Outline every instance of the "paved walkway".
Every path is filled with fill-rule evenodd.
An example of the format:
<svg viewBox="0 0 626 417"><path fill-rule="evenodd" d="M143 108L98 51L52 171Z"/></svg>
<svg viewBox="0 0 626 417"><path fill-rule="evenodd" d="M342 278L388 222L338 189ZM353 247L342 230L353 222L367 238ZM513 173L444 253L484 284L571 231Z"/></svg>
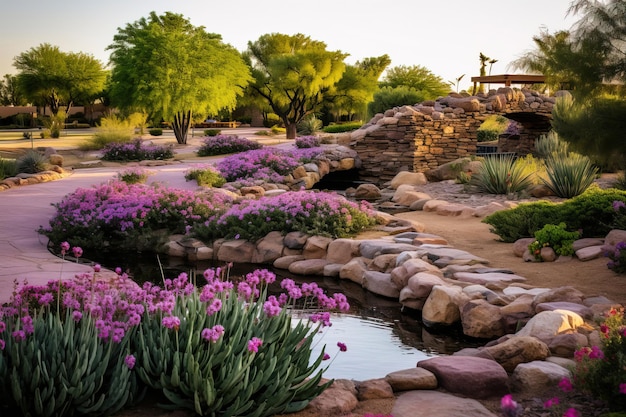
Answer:
<svg viewBox="0 0 626 417"><path fill-rule="evenodd" d="M91 272L90 266L62 260L49 252L47 248L48 240L45 236L37 234L37 229L41 226L47 226L55 211L53 204L61 201L64 196L81 187L88 187L105 182L115 177L118 171L125 169L125 165L114 168L100 168L78 169L64 179L39 184L22 186L0 192L0 303L7 302L13 291L15 281L22 282L26 280L29 284L42 285L51 280L72 278L76 273ZM170 187L182 189L197 189L195 181L186 182L183 173L191 163L179 164L149 167L156 174L149 177L148 182L158 182ZM233 133L263 142L277 139L253 136L253 129L244 130L233 129ZM293 142L282 139L280 147L293 147ZM186 152L193 152L195 143L183 149ZM211 163L219 160L211 157Z"/></svg>

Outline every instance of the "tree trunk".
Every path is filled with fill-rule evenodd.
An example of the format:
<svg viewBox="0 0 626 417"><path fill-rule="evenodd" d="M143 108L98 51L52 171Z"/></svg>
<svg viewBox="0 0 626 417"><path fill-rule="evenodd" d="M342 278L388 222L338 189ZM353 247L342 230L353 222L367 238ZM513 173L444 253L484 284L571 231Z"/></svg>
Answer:
<svg viewBox="0 0 626 417"><path fill-rule="evenodd" d="M297 124L295 123L290 123L286 125L286 138L289 139L295 139L297 134Z"/></svg>
<svg viewBox="0 0 626 417"><path fill-rule="evenodd" d="M172 126L178 144L187 144L187 136L191 121L191 111L185 112L179 112L174 115L174 120Z"/></svg>

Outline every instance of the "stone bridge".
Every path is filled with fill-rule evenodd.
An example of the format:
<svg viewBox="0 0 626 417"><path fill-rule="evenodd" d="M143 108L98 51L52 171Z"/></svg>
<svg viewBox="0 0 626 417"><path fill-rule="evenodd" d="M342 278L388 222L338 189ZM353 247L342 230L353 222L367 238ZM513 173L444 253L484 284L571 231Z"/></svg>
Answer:
<svg viewBox="0 0 626 417"><path fill-rule="evenodd" d="M498 152L515 152L519 155L525 155L533 151L535 139L551 130L552 109L557 97L568 92L559 92L553 97L542 95L535 91L506 87L476 96L466 96L454 93L434 101L428 101L412 106L397 107L375 116L365 125L351 134L351 146L358 154L362 162L359 172L360 180L381 184L392 179L399 171L424 172L460 158L477 154L477 131L486 118L492 115L502 115L521 124L522 128L519 137L506 139L501 137L498 144Z"/></svg>

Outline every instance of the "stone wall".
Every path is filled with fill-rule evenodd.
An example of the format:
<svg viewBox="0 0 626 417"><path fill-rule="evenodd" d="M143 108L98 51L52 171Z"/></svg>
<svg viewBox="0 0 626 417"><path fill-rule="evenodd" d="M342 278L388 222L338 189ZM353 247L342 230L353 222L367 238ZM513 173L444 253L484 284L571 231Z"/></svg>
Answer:
<svg viewBox="0 0 626 417"><path fill-rule="evenodd" d="M523 127L522 133L517 141L503 139L499 144L500 152L516 152L522 155L531 152L535 139L549 130L552 110L556 97L549 97L530 90L520 90L507 87L491 91L487 94L475 96L465 96L455 93L433 101L428 101L412 106L397 107L375 116L366 124L351 135L351 146L358 154L362 162L359 173L362 180L378 184L390 181L399 171L424 172L460 158L476 154L477 130L486 118L492 115L503 115L520 123Z"/></svg>

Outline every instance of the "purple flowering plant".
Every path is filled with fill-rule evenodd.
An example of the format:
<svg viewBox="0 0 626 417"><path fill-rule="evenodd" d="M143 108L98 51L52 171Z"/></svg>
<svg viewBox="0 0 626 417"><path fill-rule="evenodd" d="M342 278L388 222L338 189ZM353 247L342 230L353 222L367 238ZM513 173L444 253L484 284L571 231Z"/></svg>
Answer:
<svg viewBox="0 0 626 417"><path fill-rule="evenodd" d="M296 148L315 148L320 146L320 141L319 137L310 135L308 136L302 136L296 137L295 142L294 144Z"/></svg>
<svg viewBox="0 0 626 417"><path fill-rule="evenodd" d="M208 156L221 155L241 152L263 148L261 144L255 141L235 135L228 135L221 134L214 136L210 136L204 139L202 144L196 153L201 157Z"/></svg>
<svg viewBox="0 0 626 417"><path fill-rule="evenodd" d="M237 235L243 239L255 240L273 231L285 233L296 231L335 238L350 236L376 223L375 213L368 202L355 203L336 193L307 191L296 191L270 197L263 197L257 200L246 200L232 206L224 212L216 214L202 224L197 224L192 233L201 239L209 241L219 237L233 238Z"/></svg>
<svg viewBox="0 0 626 417"><path fill-rule="evenodd" d="M161 160L173 158L174 155L172 146L146 144L140 139L136 139L130 142L113 142L106 145L103 149L102 159L109 161L130 161L153 160Z"/></svg>

